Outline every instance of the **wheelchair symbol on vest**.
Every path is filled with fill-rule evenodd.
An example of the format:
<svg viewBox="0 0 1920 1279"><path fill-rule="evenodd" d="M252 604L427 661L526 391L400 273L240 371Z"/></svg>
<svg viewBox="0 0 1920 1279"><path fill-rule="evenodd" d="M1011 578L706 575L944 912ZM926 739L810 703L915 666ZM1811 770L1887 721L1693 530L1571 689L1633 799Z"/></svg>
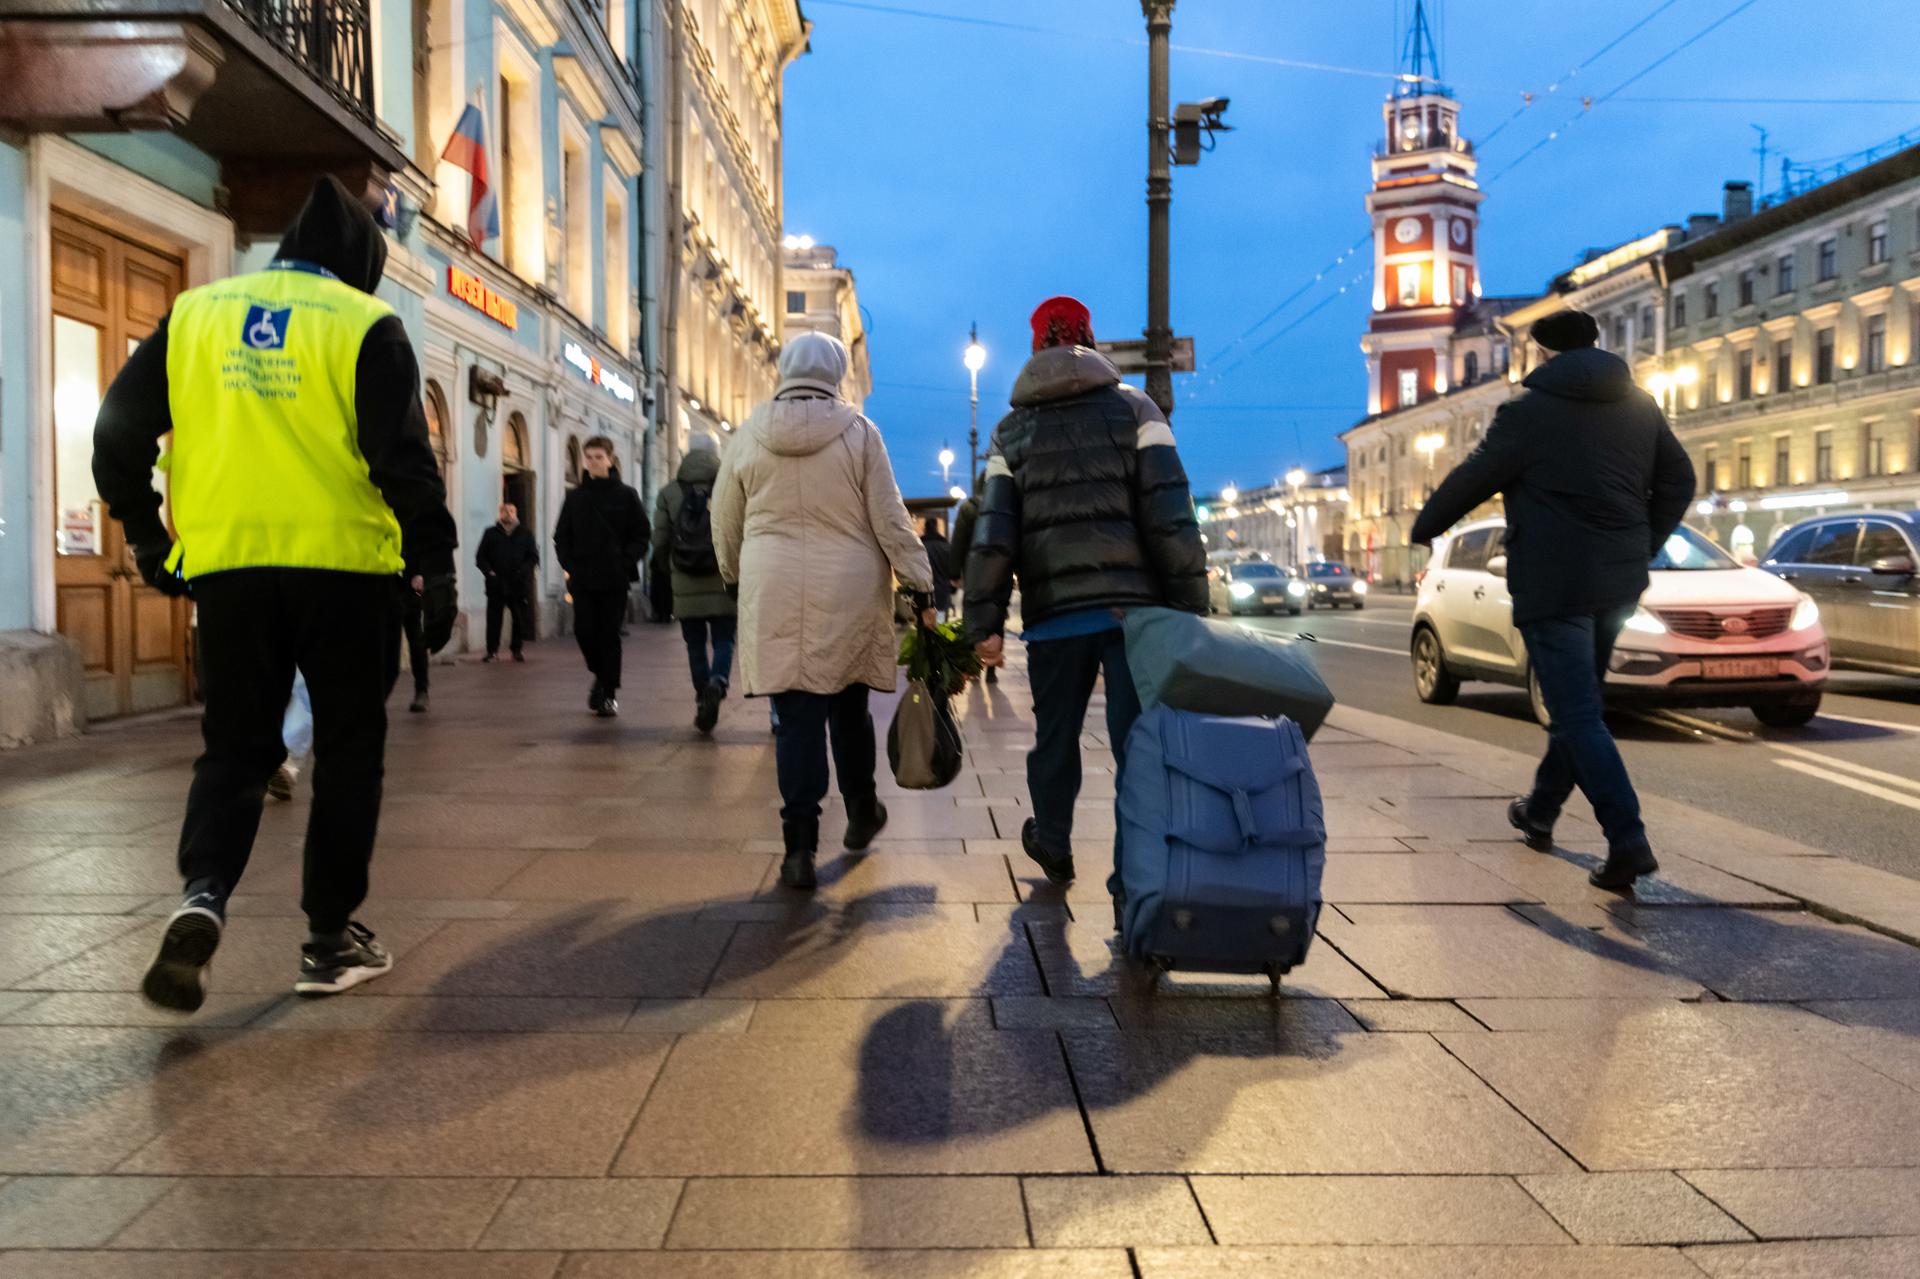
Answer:
<svg viewBox="0 0 1920 1279"><path fill-rule="evenodd" d="M256 350L279 349L284 348L287 328L292 308L274 310L255 304L249 308L244 321L242 339L245 345Z"/></svg>

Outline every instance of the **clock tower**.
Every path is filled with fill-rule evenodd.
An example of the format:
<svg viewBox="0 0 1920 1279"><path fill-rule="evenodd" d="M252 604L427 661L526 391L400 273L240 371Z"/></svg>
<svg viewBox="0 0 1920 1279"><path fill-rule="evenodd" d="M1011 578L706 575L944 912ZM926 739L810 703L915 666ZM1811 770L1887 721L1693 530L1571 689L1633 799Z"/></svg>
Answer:
<svg viewBox="0 0 1920 1279"><path fill-rule="evenodd" d="M1478 263L1478 206L1483 198L1472 144L1458 133L1458 102L1440 80L1438 53L1422 0L1415 0L1398 81L1383 106L1384 138L1372 161L1373 186L1367 197L1374 237L1374 286L1369 329L1362 343L1369 367L1369 414L1380 414L1423 402L1449 390L1451 337L1482 294Z"/></svg>

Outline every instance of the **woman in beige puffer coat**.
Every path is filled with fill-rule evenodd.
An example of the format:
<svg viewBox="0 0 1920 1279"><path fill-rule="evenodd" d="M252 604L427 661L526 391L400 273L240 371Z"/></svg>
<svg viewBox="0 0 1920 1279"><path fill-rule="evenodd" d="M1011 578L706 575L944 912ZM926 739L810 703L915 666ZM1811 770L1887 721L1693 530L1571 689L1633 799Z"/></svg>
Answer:
<svg viewBox="0 0 1920 1279"><path fill-rule="evenodd" d="M868 690L893 691L897 664L892 602L894 577L921 594L932 588L928 559L908 517L879 430L839 395L848 364L846 348L830 335L802 332L783 349L775 397L752 413L726 451L713 491L711 521L721 576L739 585L739 656L746 695L772 697L778 718L777 757L786 852L781 879L792 888L812 889L822 799L826 795L828 738L848 816L845 847L865 848L887 821L875 789L876 753Z"/></svg>

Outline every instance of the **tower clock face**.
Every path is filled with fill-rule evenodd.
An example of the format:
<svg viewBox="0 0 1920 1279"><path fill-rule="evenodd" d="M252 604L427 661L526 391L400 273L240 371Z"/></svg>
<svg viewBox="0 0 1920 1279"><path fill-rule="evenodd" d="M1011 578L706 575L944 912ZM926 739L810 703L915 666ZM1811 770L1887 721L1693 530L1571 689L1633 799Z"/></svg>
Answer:
<svg viewBox="0 0 1920 1279"><path fill-rule="evenodd" d="M1404 218L1395 223L1394 234L1397 241L1403 244L1412 243L1420 237L1423 228L1417 218Z"/></svg>
<svg viewBox="0 0 1920 1279"><path fill-rule="evenodd" d="M1464 246L1468 235L1468 228L1465 222L1460 220L1456 220L1452 223L1451 232L1451 239L1455 245Z"/></svg>

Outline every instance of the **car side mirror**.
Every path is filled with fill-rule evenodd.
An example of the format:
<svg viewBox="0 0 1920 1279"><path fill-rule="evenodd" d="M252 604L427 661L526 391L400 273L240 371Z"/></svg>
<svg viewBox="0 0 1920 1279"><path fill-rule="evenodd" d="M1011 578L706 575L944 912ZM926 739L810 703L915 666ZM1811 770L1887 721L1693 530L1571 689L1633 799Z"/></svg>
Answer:
<svg viewBox="0 0 1920 1279"><path fill-rule="evenodd" d="M1494 556L1488 560L1486 567L1487 571L1494 576L1506 579L1508 571L1508 557L1504 554Z"/></svg>
<svg viewBox="0 0 1920 1279"><path fill-rule="evenodd" d="M1916 572L1916 563L1912 557L1903 555L1878 558L1869 565L1869 571L1878 575L1913 576Z"/></svg>

